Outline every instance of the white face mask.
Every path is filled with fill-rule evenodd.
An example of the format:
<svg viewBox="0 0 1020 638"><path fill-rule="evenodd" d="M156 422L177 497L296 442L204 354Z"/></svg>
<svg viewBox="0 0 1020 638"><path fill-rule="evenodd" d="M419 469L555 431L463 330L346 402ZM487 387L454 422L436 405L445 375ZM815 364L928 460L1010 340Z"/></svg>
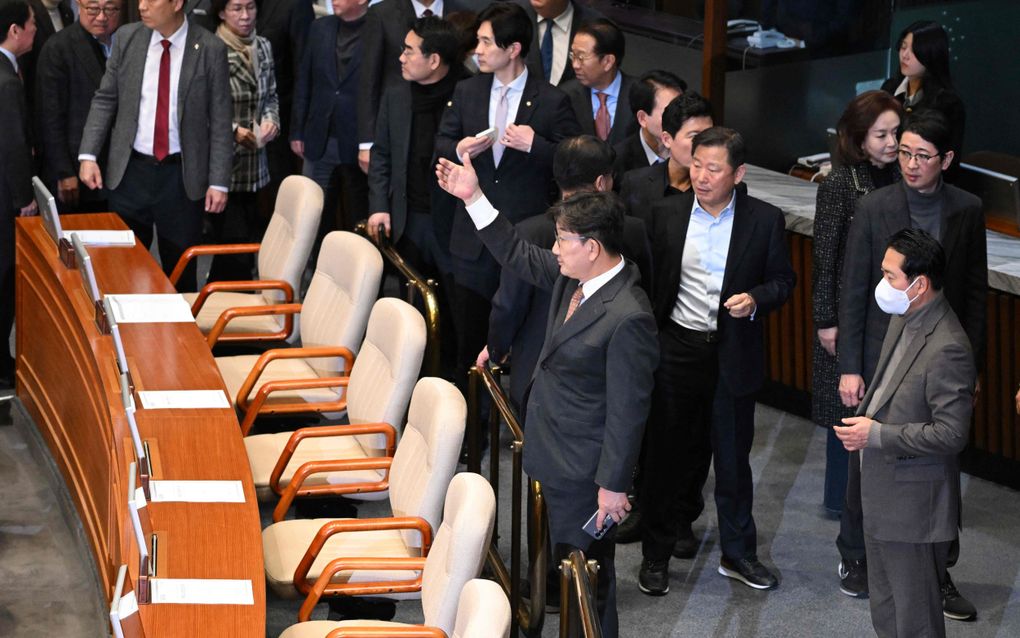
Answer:
<svg viewBox="0 0 1020 638"><path fill-rule="evenodd" d="M902 315L906 313L910 305L917 297L910 298L906 292L919 280L918 276L905 290L899 290L891 286L887 279L883 277L876 286L874 294L877 303L881 310L889 314L898 315Z"/></svg>

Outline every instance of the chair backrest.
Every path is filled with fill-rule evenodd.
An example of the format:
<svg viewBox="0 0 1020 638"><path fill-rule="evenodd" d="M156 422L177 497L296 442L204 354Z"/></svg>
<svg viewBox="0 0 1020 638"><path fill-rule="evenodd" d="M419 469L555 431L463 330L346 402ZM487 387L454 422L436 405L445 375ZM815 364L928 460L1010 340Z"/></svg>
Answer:
<svg viewBox="0 0 1020 638"><path fill-rule="evenodd" d="M326 235L320 248L315 271L303 303L300 319L302 347L345 346L357 356L365 334L370 312L378 295L383 266L382 255L369 240L350 232L335 231ZM350 374L344 367L344 360L338 357L327 359L310 359L309 363L320 377Z"/></svg>
<svg viewBox="0 0 1020 638"><path fill-rule="evenodd" d="M464 586L459 601L455 626L450 638L508 638L510 629L511 608L505 593L500 585L492 581L480 579L473 579Z"/></svg>
<svg viewBox="0 0 1020 638"><path fill-rule="evenodd" d="M323 193L321 188L309 178L293 174L284 179L277 194L274 211L263 237L258 255L258 273L261 280L283 280L288 282L294 290L295 300L300 298L301 279L311 250L316 238L323 206ZM267 304L283 303L284 297L279 290L266 290L262 294Z"/></svg>
<svg viewBox="0 0 1020 638"><path fill-rule="evenodd" d="M433 530L437 530L442 519L444 500L451 480L455 473L464 436L466 417L466 403L464 397L454 385L442 379L427 376L417 382L412 395L407 420L391 466L389 497L394 516L419 516L428 521ZM407 545L420 547L421 541L418 532L406 529L403 533Z"/></svg>
<svg viewBox="0 0 1020 638"><path fill-rule="evenodd" d="M369 318L367 333L351 371L347 394L348 418L351 424L384 422L397 426L403 423L412 391L419 374L424 352L426 337L425 322L420 312L405 302L392 298L384 298L376 301ZM359 435L357 439L369 455L382 455L385 446L383 435Z"/></svg>
<svg viewBox="0 0 1020 638"><path fill-rule="evenodd" d="M446 496L443 520L435 536L423 570L422 601L425 624L439 628L449 634L453 631L460 596L465 584L479 575L489 546L495 515L495 498L491 485L481 475L465 472L456 475L451 482Z"/></svg>

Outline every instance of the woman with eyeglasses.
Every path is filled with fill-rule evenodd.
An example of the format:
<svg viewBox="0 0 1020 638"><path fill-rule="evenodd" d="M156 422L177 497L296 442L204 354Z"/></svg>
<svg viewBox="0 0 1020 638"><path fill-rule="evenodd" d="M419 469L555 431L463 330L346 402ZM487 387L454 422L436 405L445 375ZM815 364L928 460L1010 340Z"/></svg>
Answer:
<svg viewBox="0 0 1020 638"><path fill-rule="evenodd" d="M955 152L954 167L958 164L964 134L966 114L964 105L953 85L949 65L949 39L943 27L934 21L924 20L912 23L902 31L896 43L899 65L897 71L881 86L882 90L896 97L902 104L907 114L923 109L933 109L938 111L948 120L952 133L950 149Z"/></svg>
<svg viewBox="0 0 1020 638"><path fill-rule="evenodd" d="M817 425L828 429L824 494L823 502L826 509L835 516L842 510L847 480L848 454L831 427L840 424L842 418L853 416L855 409L844 407L838 391L839 377L836 346L841 273L846 240L857 200L871 191L899 181L898 154L898 131L903 113L900 102L888 93L881 91L870 91L857 96L849 104L838 122L838 146L835 159L837 166L820 185L817 193L813 245L813 317L817 335L813 348L812 416Z"/></svg>
<svg viewBox="0 0 1020 638"><path fill-rule="evenodd" d="M233 169L227 206L223 213L208 216L216 243L240 243L260 241L263 229L257 205L257 192L269 182L269 172L265 144L276 137L280 130L279 107L271 46L269 41L255 34L256 0L213 0L212 12L220 21L215 33L227 46L232 100L235 149ZM213 259L208 281L246 280L251 278L254 261L251 254L219 255Z"/></svg>

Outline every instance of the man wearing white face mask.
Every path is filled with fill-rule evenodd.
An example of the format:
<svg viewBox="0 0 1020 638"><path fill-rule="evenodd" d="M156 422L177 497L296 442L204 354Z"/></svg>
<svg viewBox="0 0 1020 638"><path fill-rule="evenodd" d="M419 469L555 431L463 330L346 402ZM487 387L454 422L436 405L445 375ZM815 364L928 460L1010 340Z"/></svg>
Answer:
<svg viewBox="0 0 1020 638"><path fill-rule="evenodd" d="M834 430L849 452L860 451L861 496L873 626L879 636L945 636L941 583L962 518L958 455L968 440L976 373L967 335L942 291L946 257L940 243L922 229L905 229L891 236L882 263L883 276L873 292L879 307L892 316L882 347L874 379L855 416L846 419Z"/></svg>

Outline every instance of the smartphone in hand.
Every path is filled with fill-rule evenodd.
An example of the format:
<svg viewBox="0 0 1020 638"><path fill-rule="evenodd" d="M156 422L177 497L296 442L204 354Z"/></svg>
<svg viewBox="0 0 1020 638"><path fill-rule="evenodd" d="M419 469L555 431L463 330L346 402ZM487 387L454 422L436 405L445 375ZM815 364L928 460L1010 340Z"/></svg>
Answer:
<svg viewBox="0 0 1020 638"><path fill-rule="evenodd" d="M609 530L616 522L612 515L607 515L603 522L603 526L600 531L596 526L597 522L598 509L590 518L582 527L583 531L585 532L596 540L600 540Z"/></svg>

